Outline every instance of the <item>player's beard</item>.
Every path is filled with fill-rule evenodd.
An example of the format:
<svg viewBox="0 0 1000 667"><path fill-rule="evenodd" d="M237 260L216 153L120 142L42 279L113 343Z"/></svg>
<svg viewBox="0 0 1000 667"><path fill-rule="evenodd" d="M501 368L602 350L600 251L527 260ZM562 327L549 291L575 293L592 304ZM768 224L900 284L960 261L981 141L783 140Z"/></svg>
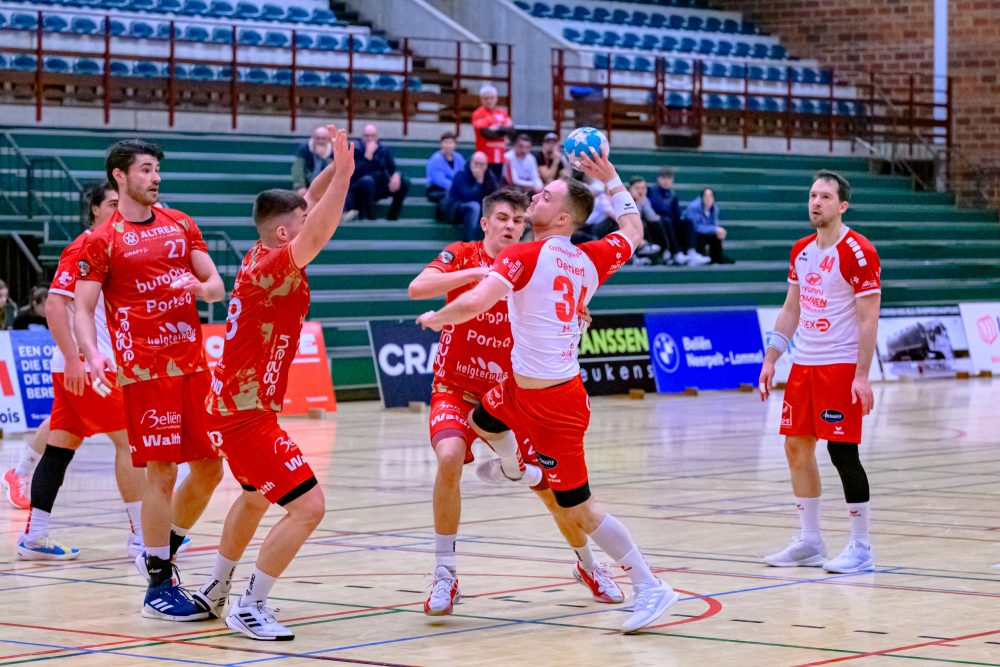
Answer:
<svg viewBox="0 0 1000 667"><path fill-rule="evenodd" d="M810 214L810 222L814 229L820 229L828 227L832 225L834 221L834 218L826 218L821 215L823 214L816 215Z"/></svg>
<svg viewBox="0 0 1000 667"><path fill-rule="evenodd" d="M152 206L158 201L158 191L152 191L148 188L139 187L131 184L127 184L126 192L129 197L138 203L145 206Z"/></svg>

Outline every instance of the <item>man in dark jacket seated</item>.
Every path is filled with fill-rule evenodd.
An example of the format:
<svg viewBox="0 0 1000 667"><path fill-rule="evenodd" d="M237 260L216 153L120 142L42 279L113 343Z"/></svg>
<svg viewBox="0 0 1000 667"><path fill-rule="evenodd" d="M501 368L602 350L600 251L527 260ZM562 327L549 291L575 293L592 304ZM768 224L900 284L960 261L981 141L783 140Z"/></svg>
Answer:
<svg viewBox="0 0 1000 667"><path fill-rule="evenodd" d="M444 202L445 220L460 226L461 240L466 241L482 240L483 232L480 223L482 215L482 202L485 197L499 188L500 184L496 177L488 168L487 155L482 152L475 152L464 169L455 175L448 195Z"/></svg>
<svg viewBox="0 0 1000 667"><path fill-rule="evenodd" d="M355 168L345 206L345 210L356 210L360 219L374 220L375 202L388 197L392 198L387 215L387 220L395 220L399 218L402 205L410 186L409 180L398 171L389 149L381 144L374 124L367 124L364 129L361 140L355 140Z"/></svg>

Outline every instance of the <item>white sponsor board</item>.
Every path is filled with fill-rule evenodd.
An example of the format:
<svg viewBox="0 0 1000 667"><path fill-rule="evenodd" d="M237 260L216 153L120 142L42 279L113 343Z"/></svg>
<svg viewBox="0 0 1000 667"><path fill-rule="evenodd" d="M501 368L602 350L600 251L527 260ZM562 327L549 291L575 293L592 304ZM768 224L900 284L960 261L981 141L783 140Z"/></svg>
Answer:
<svg viewBox="0 0 1000 667"><path fill-rule="evenodd" d="M959 306L962 319L968 339L969 349L973 369L976 373L986 370L996 373L1000 373L1000 302L978 302L974 303L964 303Z"/></svg>

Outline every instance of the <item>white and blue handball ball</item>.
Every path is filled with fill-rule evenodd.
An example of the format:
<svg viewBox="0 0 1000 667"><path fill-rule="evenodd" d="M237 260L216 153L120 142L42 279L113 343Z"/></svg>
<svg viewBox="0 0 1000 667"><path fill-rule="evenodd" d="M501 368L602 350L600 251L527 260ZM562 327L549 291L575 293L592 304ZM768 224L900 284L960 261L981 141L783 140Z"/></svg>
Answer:
<svg viewBox="0 0 1000 667"><path fill-rule="evenodd" d="M570 164L579 170L581 158L589 155L590 150L599 155L601 151L609 149L609 143L605 134L599 129L587 126L583 126L572 130L564 141L564 152Z"/></svg>

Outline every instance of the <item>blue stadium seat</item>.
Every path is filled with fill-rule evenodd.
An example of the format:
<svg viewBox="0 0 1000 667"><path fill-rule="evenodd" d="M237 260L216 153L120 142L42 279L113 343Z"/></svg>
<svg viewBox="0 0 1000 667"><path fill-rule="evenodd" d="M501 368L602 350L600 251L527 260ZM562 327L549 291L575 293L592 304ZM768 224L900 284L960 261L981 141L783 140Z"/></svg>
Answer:
<svg viewBox="0 0 1000 667"><path fill-rule="evenodd" d="M377 36L370 36L365 50L369 53L380 54L390 53L391 49L390 44L384 38Z"/></svg>
<svg viewBox="0 0 1000 667"><path fill-rule="evenodd" d="M733 51L733 56L738 58L742 58L750 56L752 49L751 44L741 41L736 43L734 53Z"/></svg>
<svg viewBox="0 0 1000 667"><path fill-rule="evenodd" d="M232 44L233 38L232 29L228 27L223 27L219 26L214 28L208 41L212 43L229 45Z"/></svg>
<svg viewBox="0 0 1000 667"><path fill-rule="evenodd" d="M662 39L661 50L665 51L670 52L677 50L679 43L677 39L669 35L665 35Z"/></svg>
<svg viewBox="0 0 1000 667"><path fill-rule="evenodd" d="M718 78L726 77L728 73L728 68L724 63L718 62L713 62L708 67L707 75L713 77L720 77Z"/></svg>
<svg viewBox="0 0 1000 667"><path fill-rule="evenodd" d="M704 25L704 19L700 16L692 14L688 16L685 26L685 29L689 31L699 31L703 29Z"/></svg>
<svg viewBox="0 0 1000 667"><path fill-rule="evenodd" d="M596 31L588 29L585 29L580 43L586 46L593 46L602 40L602 35Z"/></svg>
<svg viewBox="0 0 1000 667"><path fill-rule="evenodd" d="M325 85L335 88L347 88L349 83L347 77L342 73L337 71L328 73L325 79Z"/></svg>
<svg viewBox="0 0 1000 667"><path fill-rule="evenodd" d="M769 58L777 60L783 60L787 58L787 51L785 47L779 44L775 44L771 46L769 53Z"/></svg>
<svg viewBox="0 0 1000 667"><path fill-rule="evenodd" d="M521 0L515 0L515 5L519 8L526 12L530 12L531 6L530 4Z"/></svg>
<svg viewBox="0 0 1000 667"><path fill-rule="evenodd" d="M748 20L743 20L740 27L740 32L744 34L748 34L750 35L759 33L757 25L753 22Z"/></svg>
<svg viewBox="0 0 1000 667"><path fill-rule="evenodd" d="M609 19L612 24L619 25L625 25L629 20L631 15L629 11L622 9L614 9Z"/></svg>
<svg viewBox="0 0 1000 667"><path fill-rule="evenodd" d="M614 55L612 66L614 70L628 71L632 69L632 60L626 56L620 55Z"/></svg>
<svg viewBox="0 0 1000 667"><path fill-rule="evenodd" d="M672 64L672 73L676 75L688 75L691 71L691 65L689 61L682 59L675 59Z"/></svg>
<svg viewBox="0 0 1000 667"><path fill-rule="evenodd" d="M735 34L740 32L740 23L732 19L725 19L722 24L721 32L728 34Z"/></svg>
<svg viewBox="0 0 1000 667"><path fill-rule="evenodd" d="M202 81L209 81L215 79L215 72L212 67L202 64L197 64L192 67L188 73L188 76L192 79Z"/></svg>
<svg viewBox="0 0 1000 667"><path fill-rule="evenodd" d="M154 12L156 9L156 4L155 0L131 0L129 4L129 10L137 12Z"/></svg>
<svg viewBox="0 0 1000 667"><path fill-rule="evenodd" d="M36 14L22 13L14 13L11 17L10 24L12 29L19 30L37 30L38 25Z"/></svg>
<svg viewBox="0 0 1000 667"><path fill-rule="evenodd" d="M308 23L318 25L332 25L336 24L336 15L331 10L323 8L315 8L308 22Z"/></svg>
<svg viewBox="0 0 1000 667"><path fill-rule="evenodd" d="M162 13L179 13L182 8L180 0L157 0L157 10Z"/></svg>
<svg viewBox="0 0 1000 667"><path fill-rule="evenodd" d="M639 35L631 32L627 32L623 35L620 47L630 49L635 48L639 43L641 39Z"/></svg>
<svg viewBox="0 0 1000 667"><path fill-rule="evenodd" d="M667 21L667 17L664 14L656 12L658 13L652 13L649 18L648 27L652 29L661 29L665 26Z"/></svg>
<svg viewBox="0 0 1000 667"><path fill-rule="evenodd" d="M43 14L43 29L48 32L58 33L64 31L68 28L69 24L62 16L53 14Z"/></svg>
<svg viewBox="0 0 1000 667"><path fill-rule="evenodd" d="M764 80L765 76L765 72L763 68L759 66L750 66L748 69L748 77L753 80Z"/></svg>
<svg viewBox="0 0 1000 667"><path fill-rule="evenodd" d="M799 83L801 80L801 71L798 69L793 67L787 69L787 75L788 79L794 83Z"/></svg>
<svg viewBox="0 0 1000 667"><path fill-rule="evenodd" d="M268 31L265 36L264 46L278 48L284 48L288 46L290 40L288 35L284 33L275 31Z"/></svg>
<svg viewBox="0 0 1000 667"><path fill-rule="evenodd" d="M267 3L262 6L260 18L262 20L275 21L280 21L284 19L285 15L285 11L283 7L272 3Z"/></svg>
<svg viewBox="0 0 1000 667"><path fill-rule="evenodd" d="M552 18L561 20L565 20L571 17L572 13L572 10L568 5L558 3L552 6Z"/></svg>
<svg viewBox="0 0 1000 667"><path fill-rule="evenodd" d="M611 16L611 11L602 7L598 7L593 10L590 21L601 23L608 22Z"/></svg>
<svg viewBox="0 0 1000 667"><path fill-rule="evenodd" d="M819 71L818 82L820 84L827 84L831 83L832 73L828 70L824 69Z"/></svg>
<svg viewBox="0 0 1000 667"><path fill-rule="evenodd" d="M785 80L785 74L783 70L779 68L771 66L767 68L766 73L766 78L768 81L772 81L776 82Z"/></svg>
<svg viewBox="0 0 1000 667"><path fill-rule="evenodd" d="M591 15L589 7L577 5L579 6L574 7L573 12L571 19L574 21L589 21Z"/></svg>
<svg viewBox="0 0 1000 667"><path fill-rule="evenodd" d="M292 74L290 69L280 69L275 71L272 80L275 84L279 85L290 86L292 81Z"/></svg>
<svg viewBox="0 0 1000 667"><path fill-rule="evenodd" d="M161 22L156 24L155 33L155 38L166 40L170 38L170 23L166 22ZM182 30L179 28L175 28L175 36L180 38L182 34Z"/></svg>
<svg viewBox="0 0 1000 667"><path fill-rule="evenodd" d="M759 43L753 45L751 52L751 57L760 59L764 59L768 57L769 53L769 49L767 45Z"/></svg>
<svg viewBox="0 0 1000 667"><path fill-rule="evenodd" d="M397 88L401 88L400 82L394 77L388 74L381 74L376 80L373 87L378 90L396 90Z"/></svg>
<svg viewBox="0 0 1000 667"><path fill-rule="evenodd" d="M147 39L152 38L156 31L154 29L152 25L144 21L137 20L133 20L129 27L128 32L129 36L139 39ZM169 24L160 24L166 25L169 30Z"/></svg>
<svg viewBox="0 0 1000 667"><path fill-rule="evenodd" d="M733 52L734 46L732 42L725 40L720 40L716 42L716 49L715 53L717 56L724 57L729 56Z"/></svg>
<svg viewBox="0 0 1000 667"><path fill-rule="evenodd" d="M226 0L212 0L209 10L209 15L216 17L225 18L232 17L235 13L234 5Z"/></svg>
<svg viewBox="0 0 1000 667"><path fill-rule="evenodd" d="M673 14L669 16L666 27L672 30L683 30L685 23L686 18L682 15Z"/></svg>
<svg viewBox="0 0 1000 667"><path fill-rule="evenodd" d="M231 81L234 69L230 66L221 66L216 71L213 67L213 72L212 74L215 79L221 81ZM242 72L236 69L236 77L238 81L242 81L244 78Z"/></svg>
<svg viewBox="0 0 1000 667"><path fill-rule="evenodd" d="M816 107L813 101L808 99L797 99L793 101L794 112L802 114L814 114L816 110Z"/></svg>
<svg viewBox="0 0 1000 667"><path fill-rule="evenodd" d="M318 34L314 48L318 50L331 51L337 50L341 44L334 35L324 34Z"/></svg>
<svg viewBox="0 0 1000 667"><path fill-rule="evenodd" d="M365 41L360 35L352 34L345 37L341 43L341 49L345 51L349 49L354 51L356 53L364 51L365 47Z"/></svg>
<svg viewBox="0 0 1000 667"><path fill-rule="evenodd" d="M698 43L695 39L687 37L683 37L680 42L678 49L679 52L684 53L692 53L697 49Z"/></svg>
<svg viewBox="0 0 1000 667"><path fill-rule="evenodd" d="M755 111L759 111L764 108L764 104L762 99L756 96L751 96L749 100L748 106L749 110Z"/></svg>
<svg viewBox="0 0 1000 667"><path fill-rule="evenodd" d="M726 105L724 100L719 94L709 94L704 99L705 106L710 109L720 109L725 108Z"/></svg>
<svg viewBox="0 0 1000 667"><path fill-rule="evenodd" d="M408 85L410 90L415 91L420 91L422 88L422 80L418 77L410 77L408 80Z"/></svg>
<svg viewBox="0 0 1000 667"><path fill-rule="evenodd" d="M297 81L298 85L309 87L318 87L323 85L323 79L317 72L310 70L306 70L298 72Z"/></svg>
<svg viewBox="0 0 1000 667"><path fill-rule="evenodd" d="M355 73L352 79L352 84L355 89L368 90L372 88L373 84L372 80L367 74Z"/></svg>
<svg viewBox="0 0 1000 667"><path fill-rule="evenodd" d="M633 26L639 27L644 26L649 19L649 15L645 12L641 11L634 11L631 16L629 23Z"/></svg>
<svg viewBox="0 0 1000 667"><path fill-rule="evenodd" d="M698 46L697 52L702 55L709 55L713 52L715 48L715 44L714 40L710 39L701 39Z"/></svg>
<svg viewBox="0 0 1000 667"><path fill-rule="evenodd" d="M819 75L817 71L809 67L804 67L801 72L801 82L805 84L813 84L818 83Z"/></svg>
<svg viewBox="0 0 1000 667"><path fill-rule="evenodd" d="M155 63L147 61L139 61L134 64L132 72L134 76L145 78L160 78L162 75L160 68Z"/></svg>
<svg viewBox="0 0 1000 667"><path fill-rule="evenodd" d="M829 100L818 100L816 103L816 113L824 115L829 115L831 107Z"/></svg>
<svg viewBox="0 0 1000 667"><path fill-rule="evenodd" d="M185 0L180 12L182 15L197 16L201 16L209 14L210 10L208 4L203 0Z"/></svg>
<svg viewBox="0 0 1000 667"><path fill-rule="evenodd" d="M184 39L188 41L203 43L211 41L211 36L207 29L199 25L190 25L184 31ZM231 43L231 31L229 34Z"/></svg>
<svg viewBox="0 0 1000 667"><path fill-rule="evenodd" d="M531 15L537 18L548 18L551 14L551 8L546 3L540 2L535 2L530 11Z"/></svg>
<svg viewBox="0 0 1000 667"><path fill-rule="evenodd" d="M732 64L730 67L729 76L732 78L736 78L743 79L746 75L747 71L745 66L741 64Z"/></svg>
<svg viewBox="0 0 1000 667"><path fill-rule="evenodd" d="M313 48L314 40L311 35L304 33L296 33L295 47L298 49L309 49Z"/></svg>
<svg viewBox="0 0 1000 667"><path fill-rule="evenodd" d="M609 55L601 53L594 54L594 67L597 69L604 70L608 69L611 61Z"/></svg>
<svg viewBox="0 0 1000 667"><path fill-rule="evenodd" d="M764 98L764 110L770 112L781 112L786 110L786 102L785 98L778 98L769 96Z"/></svg>
<svg viewBox="0 0 1000 667"><path fill-rule="evenodd" d="M101 8L105 9L116 10L123 10L127 8L130 0L102 0L99 4Z"/></svg>
<svg viewBox="0 0 1000 667"><path fill-rule="evenodd" d="M633 62L633 70L641 72L649 72L653 71L653 62L648 58L640 56L636 56Z"/></svg>
<svg viewBox="0 0 1000 667"><path fill-rule="evenodd" d="M175 64L174 69L174 77L178 79L187 79L191 78L187 66Z"/></svg>
<svg viewBox="0 0 1000 667"><path fill-rule="evenodd" d="M641 43L637 47L645 51L659 50L660 45L660 40L658 36L653 34L643 34Z"/></svg>
<svg viewBox="0 0 1000 667"><path fill-rule="evenodd" d="M582 35L577 29L567 27L563 28L562 35L565 40L572 42L578 42L582 39Z"/></svg>
<svg viewBox="0 0 1000 667"><path fill-rule="evenodd" d="M263 40L262 36L258 31L251 29L241 29L238 33L238 44L245 46L259 46Z"/></svg>
<svg viewBox="0 0 1000 667"><path fill-rule="evenodd" d="M311 14L304 8L292 5L287 8L287 12L285 18L285 22L296 22L303 23L307 22Z"/></svg>
<svg viewBox="0 0 1000 667"><path fill-rule="evenodd" d="M673 108L685 108L690 106L690 101L687 95L676 92L670 92L667 97L667 106Z"/></svg>
<svg viewBox="0 0 1000 667"><path fill-rule="evenodd" d="M109 70L111 76L130 76L130 71L129 67L126 62L119 60L111 60Z"/></svg>
<svg viewBox="0 0 1000 667"><path fill-rule="evenodd" d="M73 66L74 73L84 75L98 75L102 73L103 69L102 65L90 58L77 58Z"/></svg>
<svg viewBox="0 0 1000 667"><path fill-rule="evenodd" d="M123 36L127 33L127 29L125 24L123 21L116 19L112 19L109 21L110 33L111 35L117 37Z"/></svg>
<svg viewBox="0 0 1000 667"><path fill-rule="evenodd" d="M601 41L601 45L611 48L616 47L621 39L621 35L616 32L606 31Z"/></svg>
<svg viewBox="0 0 1000 667"><path fill-rule="evenodd" d="M731 94L726 96L726 108L733 110L743 110L743 97L740 95Z"/></svg>
<svg viewBox="0 0 1000 667"><path fill-rule="evenodd" d="M854 115L856 110L852 103L844 100L838 100L835 107L837 115ZM860 106L857 110L860 111Z"/></svg>
<svg viewBox="0 0 1000 667"><path fill-rule="evenodd" d="M252 67L247 70L243 79L249 83L260 85L263 84L269 84L272 80L265 69L258 67Z"/></svg>
<svg viewBox="0 0 1000 667"><path fill-rule="evenodd" d="M43 69L47 72L63 74L70 72L70 67L67 61L62 58L50 56L44 59L43 65Z"/></svg>
<svg viewBox="0 0 1000 667"><path fill-rule="evenodd" d="M714 16L710 16L705 19L703 30L710 32L720 32L722 27L722 20Z"/></svg>
<svg viewBox="0 0 1000 667"><path fill-rule="evenodd" d="M238 19L257 19L260 15L260 9L255 3L244 1L237 2L234 12L234 17Z"/></svg>

